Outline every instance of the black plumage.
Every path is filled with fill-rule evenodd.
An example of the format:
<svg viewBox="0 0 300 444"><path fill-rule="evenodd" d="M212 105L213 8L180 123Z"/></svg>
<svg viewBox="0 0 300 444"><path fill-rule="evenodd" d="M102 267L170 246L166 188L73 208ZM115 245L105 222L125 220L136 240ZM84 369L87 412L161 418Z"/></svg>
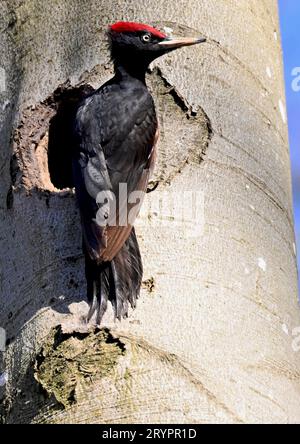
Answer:
<svg viewBox="0 0 300 444"><path fill-rule="evenodd" d="M79 107L74 124L75 130L75 146L73 156L73 171L76 193L80 209L83 235L83 247L86 264L87 296L91 306L88 321L97 312L96 320L99 325L107 307L107 301L110 300L114 308L116 317L120 319L128 315L128 303L134 308L140 291L143 270L140 252L132 220L128 225L121 223L120 216L137 213L142 201L142 197L137 205L129 204L126 198L119 193L119 184L126 184L128 195L139 190L142 196L146 191L149 179L154 166L158 126L154 103L145 83L146 70L150 62L159 56L184 44L170 45L171 40L158 31L145 25L119 22L110 28L111 51L115 66L115 76L98 90L85 99ZM113 195L116 199L117 214L114 213L114 206L110 204Z"/></svg>

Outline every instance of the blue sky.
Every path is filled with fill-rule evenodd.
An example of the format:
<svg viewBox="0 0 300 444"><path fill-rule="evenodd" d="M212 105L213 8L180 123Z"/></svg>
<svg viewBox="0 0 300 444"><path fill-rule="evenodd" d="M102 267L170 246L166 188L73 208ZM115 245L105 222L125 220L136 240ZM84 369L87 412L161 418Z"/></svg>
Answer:
<svg viewBox="0 0 300 444"><path fill-rule="evenodd" d="M298 270L300 270L300 0L279 0L282 45L283 49L286 90L287 108L288 114L290 147L293 178L294 206L295 219L296 223L296 233L298 248Z"/></svg>

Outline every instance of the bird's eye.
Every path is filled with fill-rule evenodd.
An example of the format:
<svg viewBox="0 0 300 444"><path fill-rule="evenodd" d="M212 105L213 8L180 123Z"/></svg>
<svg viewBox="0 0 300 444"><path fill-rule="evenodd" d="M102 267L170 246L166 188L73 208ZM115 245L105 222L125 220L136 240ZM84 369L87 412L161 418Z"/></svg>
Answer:
<svg viewBox="0 0 300 444"><path fill-rule="evenodd" d="M148 43L151 39L151 35L149 34L143 34L141 38L143 42Z"/></svg>

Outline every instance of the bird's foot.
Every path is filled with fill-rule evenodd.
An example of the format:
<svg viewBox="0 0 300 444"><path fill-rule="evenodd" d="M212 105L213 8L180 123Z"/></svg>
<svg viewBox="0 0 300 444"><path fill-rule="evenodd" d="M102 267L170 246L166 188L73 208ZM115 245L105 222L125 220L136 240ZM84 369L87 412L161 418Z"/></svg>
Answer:
<svg viewBox="0 0 300 444"><path fill-rule="evenodd" d="M147 194L148 194L154 191L158 188L159 182L160 181L155 181L157 182L150 182L148 187L147 190Z"/></svg>

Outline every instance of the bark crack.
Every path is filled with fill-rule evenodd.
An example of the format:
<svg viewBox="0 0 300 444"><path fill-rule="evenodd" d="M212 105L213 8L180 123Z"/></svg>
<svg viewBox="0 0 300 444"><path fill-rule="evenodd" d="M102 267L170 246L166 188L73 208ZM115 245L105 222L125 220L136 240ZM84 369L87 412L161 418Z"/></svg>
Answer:
<svg viewBox="0 0 300 444"><path fill-rule="evenodd" d="M211 402L218 408L222 409L234 422L239 423L244 423L244 421L239 417L203 383L200 379L198 375L196 376L193 371L189 368L188 364L184 363L176 354L172 353L157 347L151 344L145 340L141 338L134 337L128 334L123 334L123 333L119 335L120 339L125 341L129 340L132 345L138 348L142 349L148 353L154 354L157 358L163 362L169 363L173 368L177 368L183 376L187 378L200 392L204 393Z"/></svg>

